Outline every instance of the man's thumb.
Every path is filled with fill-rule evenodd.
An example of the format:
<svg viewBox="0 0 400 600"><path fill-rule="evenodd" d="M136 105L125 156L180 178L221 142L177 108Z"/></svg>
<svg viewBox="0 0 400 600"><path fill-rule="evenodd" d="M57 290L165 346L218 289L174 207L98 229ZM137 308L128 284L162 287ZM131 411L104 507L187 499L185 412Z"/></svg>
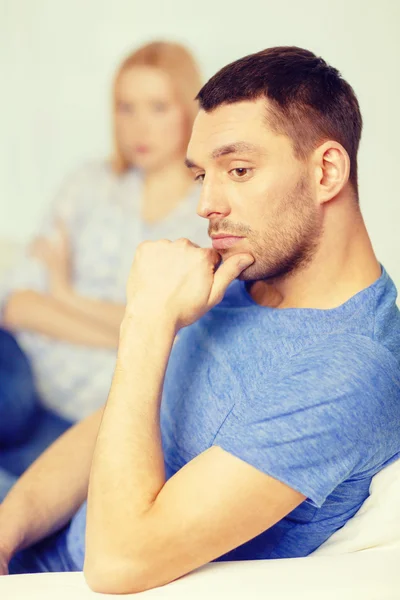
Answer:
<svg viewBox="0 0 400 600"><path fill-rule="evenodd" d="M209 300L210 308L222 300L227 287L234 279L238 277L243 270L251 265L254 261L254 257L248 254L243 254L241 255L234 255L222 263L219 267L214 276L214 280Z"/></svg>
<svg viewBox="0 0 400 600"><path fill-rule="evenodd" d="M254 257L248 254L244 255L239 256L237 264L237 269L239 269L237 276L246 268L250 266L250 265L254 263Z"/></svg>

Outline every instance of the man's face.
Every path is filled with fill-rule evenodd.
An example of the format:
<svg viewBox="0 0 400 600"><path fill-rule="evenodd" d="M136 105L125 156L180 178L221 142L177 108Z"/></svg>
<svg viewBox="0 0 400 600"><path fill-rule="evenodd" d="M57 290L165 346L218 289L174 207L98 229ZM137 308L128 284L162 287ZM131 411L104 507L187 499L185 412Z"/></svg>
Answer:
<svg viewBox="0 0 400 600"><path fill-rule="evenodd" d="M196 119L187 155L187 162L196 178L204 183L198 213L209 220L209 234L212 238L214 247L224 259L238 253L250 253L256 261L242 273L241 278L247 280L269 279L287 274L309 262L317 247L322 230L321 214L316 199L308 164L297 159L294 155L290 138L272 132L266 121L266 99L220 106L209 114L201 110Z"/></svg>

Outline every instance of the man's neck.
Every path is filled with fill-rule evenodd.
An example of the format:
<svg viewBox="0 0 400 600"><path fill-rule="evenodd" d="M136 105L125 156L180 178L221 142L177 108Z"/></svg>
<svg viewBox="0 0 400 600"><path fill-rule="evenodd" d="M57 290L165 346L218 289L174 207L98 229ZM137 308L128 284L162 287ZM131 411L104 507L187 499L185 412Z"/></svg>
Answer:
<svg viewBox="0 0 400 600"><path fill-rule="evenodd" d="M258 282L253 285L250 293L258 304L280 308L309 308L330 309L340 306L356 294L376 281L381 276L381 267L374 253L361 213L356 206L350 208L344 199L326 206L324 218L324 231L317 251L311 262L289 275L273 282Z"/></svg>

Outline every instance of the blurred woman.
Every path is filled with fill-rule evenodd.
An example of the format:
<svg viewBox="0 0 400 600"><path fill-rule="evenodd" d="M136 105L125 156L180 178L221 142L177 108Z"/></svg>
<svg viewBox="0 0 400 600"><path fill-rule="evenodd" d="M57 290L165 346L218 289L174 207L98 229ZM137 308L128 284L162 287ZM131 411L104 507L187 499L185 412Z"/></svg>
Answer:
<svg viewBox="0 0 400 600"><path fill-rule="evenodd" d="M129 56L118 69L114 82L113 105L115 149L112 159L84 166L71 176L59 193L50 216L26 255L1 286L1 295L3 327L14 333L16 340L29 359L35 384L25 386L25 397L19 388L10 407L13 381L12 368L8 369L7 402L3 401L0 388L0 419L8 434L0 432L0 465L18 475L64 430L105 403L113 372L120 324L124 311L126 281L136 246L144 240L185 237L202 246L208 245L207 225L196 213L199 191L183 162L197 106L194 99L201 85L198 67L189 52L177 43L157 42L146 45Z"/></svg>

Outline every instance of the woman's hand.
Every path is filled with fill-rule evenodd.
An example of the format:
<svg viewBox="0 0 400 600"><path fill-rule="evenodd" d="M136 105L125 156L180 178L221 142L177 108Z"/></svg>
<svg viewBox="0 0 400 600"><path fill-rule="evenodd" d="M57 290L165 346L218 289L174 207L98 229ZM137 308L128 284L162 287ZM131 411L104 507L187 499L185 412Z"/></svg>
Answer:
<svg viewBox="0 0 400 600"><path fill-rule="evenodd" d="M57 222L56 236L52 239L41 237L37 238L33 243L31 247L30 253L44 263L48 270L50 286L50 294L57 298L61 298L71 289L71 265L70 248L67 231L65 225L61 222Z"/></svg>

